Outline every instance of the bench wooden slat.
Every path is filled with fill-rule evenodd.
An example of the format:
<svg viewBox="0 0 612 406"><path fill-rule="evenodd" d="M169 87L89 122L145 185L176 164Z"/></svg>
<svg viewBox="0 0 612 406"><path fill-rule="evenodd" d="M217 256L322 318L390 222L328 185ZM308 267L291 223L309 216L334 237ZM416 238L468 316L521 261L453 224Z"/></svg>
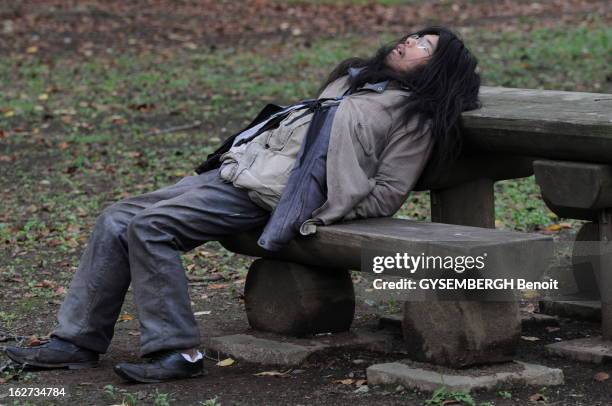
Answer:
<svg viewBox="0 0 612 406"><path fill-rule="evenodd" d="M543 235L455 225L390 218L372 218L340 223L323 227L319 227L316 234L295 239L285 249L278 253L267 252L256 244L260 230L248 232L221 241L222 245L233 252L259 257L272 258L319 266L361 270L362 254L367 251L375 255L388 255L407 252L411 255L419 255L423 252L427 255L480 255L484 252L488 254L486 262L487 269L491 269L497 277L532 276L544 270L552 252L552 238ZM403 271L389 274L409 276ZM428 276L422 272L414 277Z"/></svg>
<svg viewBox="0 0 612 406"><path fill-rule="evenodd" d="M466 131L466 141L469 149L479 149L491 151L578 161L597 162L608 163L612 156L612 95L608 94L493 87L481 87L481 96L483 108L462 114Z"/></svg>

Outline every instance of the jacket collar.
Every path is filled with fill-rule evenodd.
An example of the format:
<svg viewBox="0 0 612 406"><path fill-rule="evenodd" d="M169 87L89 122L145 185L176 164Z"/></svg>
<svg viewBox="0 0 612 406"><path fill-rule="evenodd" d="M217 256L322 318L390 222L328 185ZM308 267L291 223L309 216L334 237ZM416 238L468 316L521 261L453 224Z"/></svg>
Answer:
<svg viewBox="0 0 612 406"><path fill-rule="evenodd" d="M389 79L388 80L375 83L367 83L363 85L361 89L366 89L374 91L378 93L382 93L386 90L389 83ZM364 69L363 67L352 67L348 69L348 74L350 78L355 77L360 71Z"/></svg>

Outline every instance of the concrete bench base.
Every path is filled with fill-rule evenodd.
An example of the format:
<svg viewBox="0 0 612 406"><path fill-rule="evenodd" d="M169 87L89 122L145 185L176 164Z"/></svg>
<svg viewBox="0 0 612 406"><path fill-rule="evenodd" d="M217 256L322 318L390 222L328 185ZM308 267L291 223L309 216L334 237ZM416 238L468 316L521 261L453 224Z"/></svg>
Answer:
<svg viewBox="0 0 612 406"><path fill-rule="evenodd" d="M543 313L550 315L575 319L593 321L597 322L601 321L601 303L598 301L589 301L578 298L575 300L562 300L539 301L539 307Z"/></svg>
<svg viewBox="0 0 612 406"><path fill-rule="evenodd" d="M290 338L269 334L235 334L210 338L205 345L207 354L213 358L223 358L229 356L233 358L256 363L271 365L298 366L315 354L339 348L352 349L356 348L382 352L392 352L396 343L392 334L381 332L374 332L367 330L354 331L307 338Z"/></svg>
<svg viewBox="0 0 612 406"><path fill-rule="evenodd" d="M547 351L550 354L577 361L587 362L599 364L612 362L612 341L603 340L601 337L591 337L587 338L577 339L546 345Z"/></svg>
<svg viewBox="0 0 612 406"><path fill-rule="evenodd" d="M562 370L534 364L530 364L517 361L491 366L461 370L455 370L443 369L437 370L427 366L422 366L406 360L396 362L372 365L366 369L368 385L385 384L402 385L408 388L431 392L443 386L452 391L469 391L481 389L490 389L516 385L531 385L544 386L559 385L564 383L564 376Z"/></svg>

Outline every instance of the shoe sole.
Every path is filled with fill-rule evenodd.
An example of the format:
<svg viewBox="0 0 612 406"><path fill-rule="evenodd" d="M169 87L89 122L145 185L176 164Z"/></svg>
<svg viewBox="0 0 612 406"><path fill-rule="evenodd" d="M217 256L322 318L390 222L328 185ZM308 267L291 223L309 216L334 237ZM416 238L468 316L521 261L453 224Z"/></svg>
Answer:
<svg viewBox="0 0 612 406"><path fill-rule="evenodd" d="M5 354L13 361L17 363L21 364L25 366L31 366L43 368L53 369L66 368L72 370L95 368L99 366L99 362L95 361L79 363L72 363L50 364L26 360L6 351Z"/></svg>
<svg viewBox="0 0 612 406"><path fill-rule="evenodd" d="M134 382L145 383L159 383L171 381L175 380L186 379L194 378L207 375L208 373L207 371L203 370L189 376L183 377L172 378L164 380L160 380L144 378L139 377L135 376L124 370L115 367L114 369L115 373L126 380Z"/></svg>

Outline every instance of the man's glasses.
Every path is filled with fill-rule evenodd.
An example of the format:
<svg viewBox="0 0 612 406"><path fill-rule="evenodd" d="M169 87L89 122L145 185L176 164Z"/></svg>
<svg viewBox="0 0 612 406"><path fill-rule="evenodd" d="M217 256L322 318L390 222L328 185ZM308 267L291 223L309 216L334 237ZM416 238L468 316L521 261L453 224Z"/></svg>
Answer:
<svg viewBox="0 0 612 406"><path fill-rule="evenodd" d="M413 34L402 39L402 42L405 42L408 38L416 40L416 46L417 48L426 50L429 56L432 54L432 51L430 43L428 42L424 36L421 36L417 34Z"/></svg>

